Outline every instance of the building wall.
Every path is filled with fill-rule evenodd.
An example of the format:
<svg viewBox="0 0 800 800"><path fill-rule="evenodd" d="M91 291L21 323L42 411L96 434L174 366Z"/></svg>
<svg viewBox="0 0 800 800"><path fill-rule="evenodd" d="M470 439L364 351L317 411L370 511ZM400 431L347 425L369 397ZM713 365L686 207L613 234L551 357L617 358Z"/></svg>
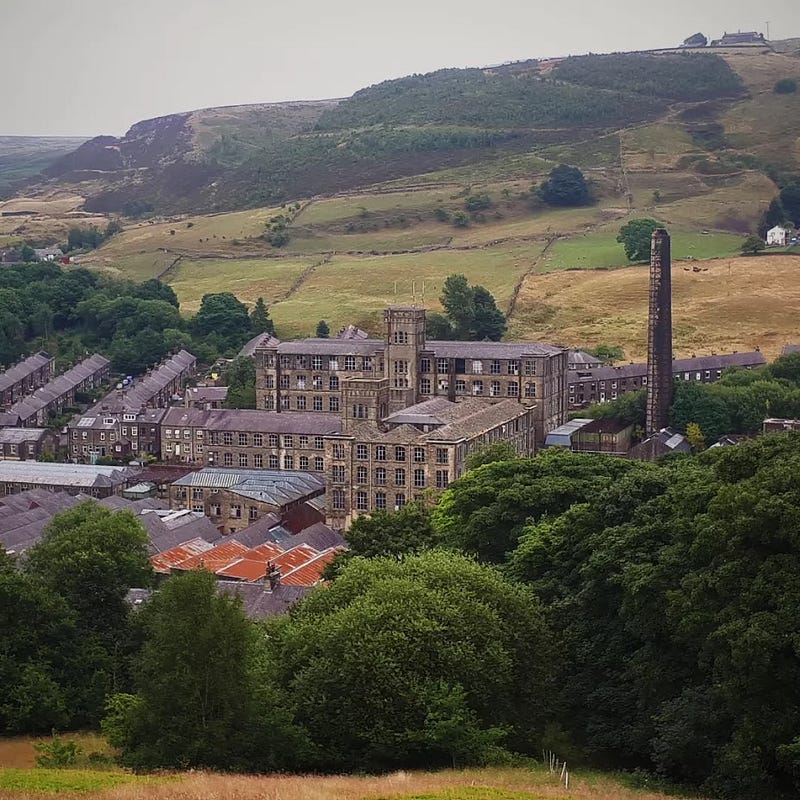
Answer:
<svg viewBox="0 0 800 800"><path fill-rule="evenodd" d="M566 421L569 402L567 377L569 373L569 352L565 350L546 355L504 356L501 344L498 348L498 357L489 359L473 357L477 343L463 342L463 353L457 357L439 358L435 356L435 343L424 344L424 309L387 309L385 317L386 334L383 352L377 351L370 355L299 355L279 354L277 346L255 351L257 407L266 410L341 413L345 403L344 394L345 381L359 378L376 380L385 377L388 383L390 413L433 397L443 396L455 401L468 397L494 399L513 398L527 404L535 402L537 406L536 430L540 446L548 432ZM342 341L342 353L346 351L349 342Z"/></svg>
<svg viewBox="0 0 800 800"><path fill-rule="evenodd" d="M417 437L395 436L392 431L383 434L376 428L371 436L362 432L325 436L325 461L329 466L326 477L327 524L340 529L346 528L360 514L381 510L394 510L423 497L428 490L441 491L464 474L466 459L471 453L488 444L499 441L507 441L522 455L533 455L536 446L535 423L535 409L520 407L519 412L500 424L455 441L437 440L434 433L421 434Z"/></svg>
<svg viewBox="0 0 800 800"><path fill-rule="evenodd" d="M195 425L176 427L161 423L162 460L166 462L187 463L199 466L207 466L264 469L298 469L320 472L324 472L324 437L320 435L252 432L247 430L235 431L218 431Z"/></svg>
<svg viewBox="0 0 800 800"><path fill-rule="evenodd" d="M54 456L56 452L58 444L58 436L53 432L48 432L41 439L31 440L20 443L0 443L0 460L35 460L45 455Z"/></svg>

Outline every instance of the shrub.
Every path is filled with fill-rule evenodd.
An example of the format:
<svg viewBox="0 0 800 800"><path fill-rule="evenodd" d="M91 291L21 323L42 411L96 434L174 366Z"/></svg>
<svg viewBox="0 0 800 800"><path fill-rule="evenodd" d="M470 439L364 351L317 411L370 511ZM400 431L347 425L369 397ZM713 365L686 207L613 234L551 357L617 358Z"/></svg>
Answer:
<svg viewBox="0 0 800 800"><path fill-rule="evenodd" d="M773 91L777 94L790 94L797 91L797 84L796 80L789 78L784 78L775 83Z"/></svg>
<svg viewBox="0 0 800 800"><path fill-rule="evenodd" d="M74 766L83 751L75 741L66 741L54 735L53 740L36 742L34 748L37 754L36 759L37 766L47 768L62 768Z"/></svg>

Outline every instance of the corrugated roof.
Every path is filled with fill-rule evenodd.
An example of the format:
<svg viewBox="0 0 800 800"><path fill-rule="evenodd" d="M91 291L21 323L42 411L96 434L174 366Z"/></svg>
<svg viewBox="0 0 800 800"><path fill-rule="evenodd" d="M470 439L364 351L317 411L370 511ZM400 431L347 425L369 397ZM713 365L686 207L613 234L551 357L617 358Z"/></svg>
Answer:
<svg viewBox="0 0 800 800"><path fill-rule="evenodd" d="M0 461L0 482L25 483L44 486L64 486L79 487L112 486L130 481L135 473L128 468L105 466L22 461Z"/></svg>
<svg viewBox="0 0 800 800"><path fill-rule="evenodd" d="M228 468L205 468L189 474L175 481L173 485L180 486L226 489L240 495L278 506L282 506L312 494L318 494L324 490L324 479L309 472L281 470L240 470Z"/></svg>
<svg viewBox="0 0 800 800"><path fill-rule="evenodd" d="M151 557L151 564L156 572L164 574L169 574L172 569L192 558L213 549L213 545L201 538L194 538L163 552Z"/></svg>
<svg viewBox="0 0 800 800"><path fill-rule="evenodd" d="M238 559L248 552L248 548L235 540L226 540L209 549L191 557L174 567L181 570L189 570L200 567L216 572L216 571Z"/></svg>
<svg viewBox="0 0 800 800"><path fill-rule="evenodd" d="M323 572L327 566L343 548L332 548L319 554L280 577L281 584L289 586L313 586L323 581Z"/></svg>

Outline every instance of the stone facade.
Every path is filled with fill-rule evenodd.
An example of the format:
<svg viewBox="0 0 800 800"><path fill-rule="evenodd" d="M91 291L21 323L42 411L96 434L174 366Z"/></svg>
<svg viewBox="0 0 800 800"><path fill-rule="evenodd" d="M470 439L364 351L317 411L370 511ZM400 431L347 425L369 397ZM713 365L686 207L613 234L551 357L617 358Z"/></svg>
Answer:
<svg viewBox="0 0 800 800"><path fill-rule="evenodd" d="M161 456L163 461L197 465L235 468L305 470L322 473L324 469L324 434L340 432L342 425L340 419L332 415L285 413L281 414L252 410L202 410L175 407L167 410L160 422L161 434Z"/></svg>
<svg viewBox="0 0 800 800"><path fill-rule="evenodd" d="M0 460L30 460L34 461L43 456L50 456L54 457L58 448L58 435L55 431L39 428L5 428L0 431Z"/></svg>
<svg viewBox="0 0 800 800"><path fill-rule="evenodd" d="M498 441L508 441L522 455L532 455L535 449L535 408L508 399L491 404L475 399L454 403L444 398L435 398L396 412L378 424L368 418L346 425L341 434L325 436L325 462L328 467L326 484L327 522L335 528L346 528L358 514L387 509L399 509L409 502L421 499L427 490L442 490L463 474L468 455L483 446ZM364 407L368 406L367 396L362 396ZM379 387L370 387L370 392L384 387Z"/></svg>
<svg viewBox="0 0 800 800"><path fill-rule="evenodd" d="M169 488L169 503L171 509L190 509L204 513L225 534L236 533L269 514L290 514L311 500L324 494L325 484L321 476L295 471L247 470L207 468L189 474L173 482Z"/></svg>
<svg viewBox="0 0 800 800"><path fill-rule="evenodd" d="M443 397L455 402L470 398L495 403L502 399L511 399L523 405L535 405L536 435L538 443L543 442L545 434L565 421L568 403L567 376L569 369L569 350L533 343L425 341L425 309L413 307L390 307L384 313L384 339L309 339L285 342L272 339L255 349L257 407L266 410L340 414L343 410L345 386L350 379L386 381L386 413L377 412L380 417L431 398Z"/></svg>

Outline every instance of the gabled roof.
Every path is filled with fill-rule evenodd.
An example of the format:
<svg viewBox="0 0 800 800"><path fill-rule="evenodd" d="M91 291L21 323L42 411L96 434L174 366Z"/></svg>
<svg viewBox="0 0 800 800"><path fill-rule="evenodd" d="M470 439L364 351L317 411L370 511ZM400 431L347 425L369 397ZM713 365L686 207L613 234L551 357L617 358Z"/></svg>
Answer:
<svg viewBox="0 0 800 800"><path fill-rule="evenodd" d="M4 391L25 378L32 374L52 360L50 354L40 350L39 352L10 367L4 371L0 373L0 391Z"/></svg>
<svg viewBox="0 0 800 800"><path fill-rule="evenodd" d="M228 468L206 468L190 473L175 481L173 485L180 486L226 489L242 496L280 507L309 496L321 493L325 488L324 479L309 472L282 470L240 470Z"/></svg>

